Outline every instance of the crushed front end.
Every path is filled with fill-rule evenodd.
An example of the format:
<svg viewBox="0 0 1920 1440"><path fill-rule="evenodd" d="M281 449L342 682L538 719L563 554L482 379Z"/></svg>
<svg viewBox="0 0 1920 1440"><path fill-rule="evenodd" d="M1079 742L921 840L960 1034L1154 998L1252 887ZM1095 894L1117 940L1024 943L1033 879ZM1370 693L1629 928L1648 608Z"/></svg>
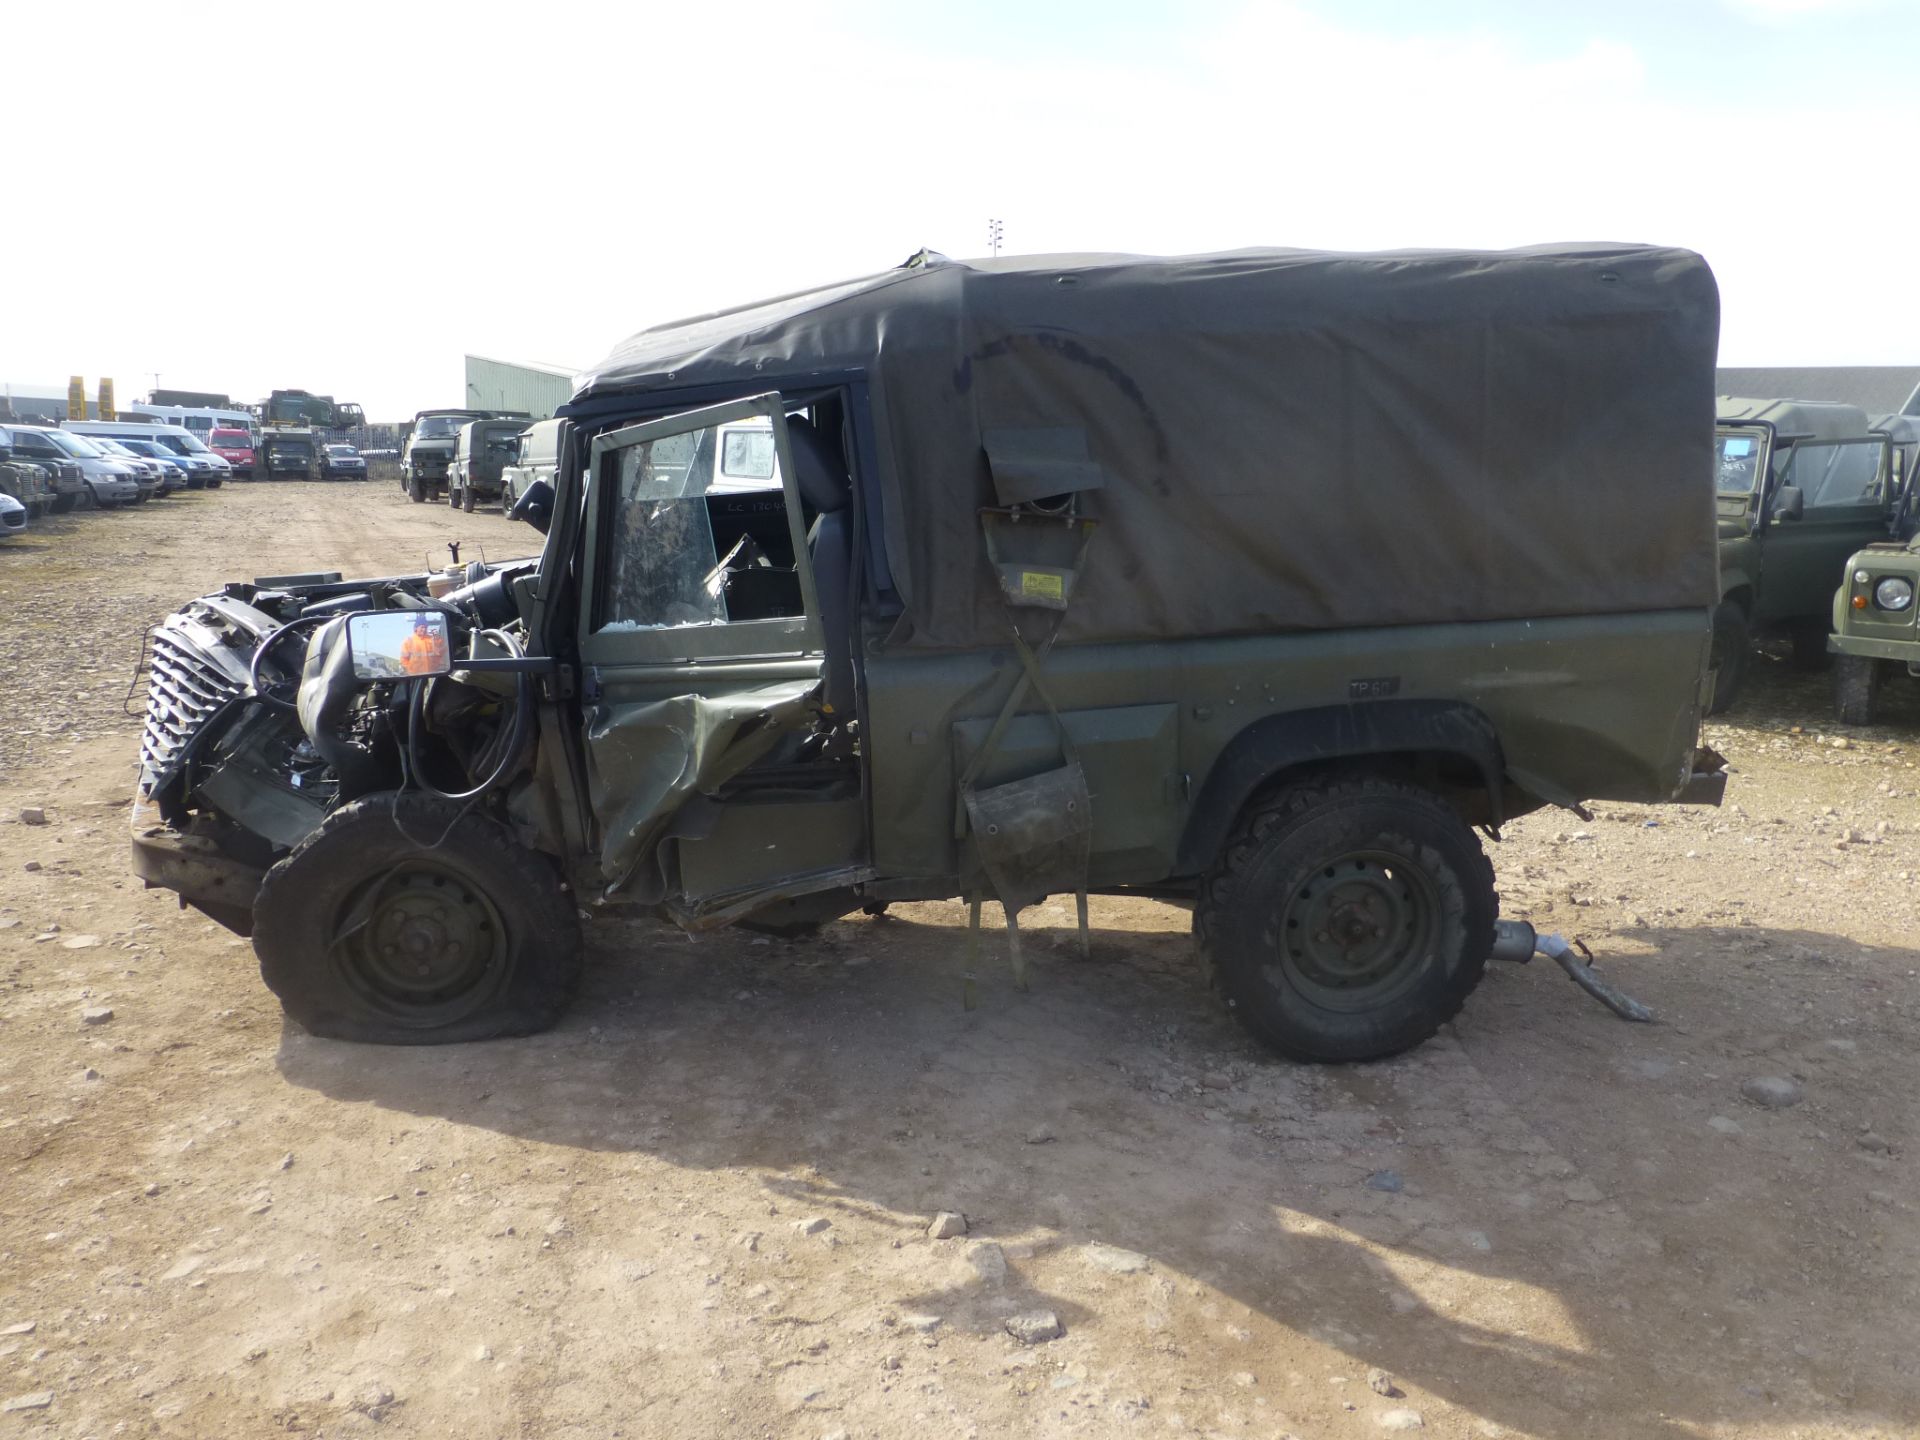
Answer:
<svg viewBox="0 0 1920 1440"><path fill-rule="evenodd" d="M131 836L134 873L149 885L162 887L241 935L252 933L254 899L268 871L346 801L407 784L411 771L447 790L464 789L478 776L510 777L525 756L505 756L510 719L523 712L513 743L524 747L528 729L513 676L463 674L369 685L344 678L326 652L349 614L383 610L432 611L447 616L462 656L517 652L521 627L509 586L536 563L527 561L499 567L469 566L468 584L439 600L429 596L426 575L343 582L332 576L228 585L166 617L152 634L146 712Z"/></svg>

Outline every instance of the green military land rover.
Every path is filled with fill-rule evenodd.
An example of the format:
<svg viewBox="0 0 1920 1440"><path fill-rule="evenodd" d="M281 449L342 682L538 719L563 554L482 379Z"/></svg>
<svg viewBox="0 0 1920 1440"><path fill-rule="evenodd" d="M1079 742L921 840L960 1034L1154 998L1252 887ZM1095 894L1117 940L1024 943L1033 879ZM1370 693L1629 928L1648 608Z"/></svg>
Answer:
<svg viewBox="0 0 1920 1440"><path fill-rule="evenodd" d="M1916 632L1916 588L1920 586L1920 520L1914 512L1916 464L1920 464L1920 416L1901 414L1881 418L1873 427L1891 442L1894 478L1887 539L1861 549L1847 559L1839 588L1832 597L1833 694L1836 717L1844 725L1873 724L1885 679L1902 672L1920 676L1920 632Z"/></svg>
<svg viewBox="0 0 1920 1440"><path fill-rule="evenodd" d="M1796 664L1808 668L1825 665L1834 579L1845 556L1885 534L1893 474L1888 436L1872 428L1864 411L1845 404L1721 396L1716 435L1721 601L1715 612L1710 713L1722 713L1735 701L1749 674L1755 638L1772 633L1790 639Z"/></svg>
<svg viewBox="0 0 1920 1440"><path fill-rule="evenodd" d="M426 575L262 577L192 601L157 630L133 834L135 871L253 939L265 980L297 1023L322 1036L411 1044L528 1032L555 1021L581 967L580 906L635 905L693 932L734 922L794 928L902 900L998 899L1011 919L1046 894L1146 893L1186 904L1228 1004L1256 1036L1288 1055L1337 1062L1416 1045L1458 1011L1482 974L1496 935L1495 875L1480 842L1529 810L1592 800L1717 802L1725 779L1696 745L1717 588L1712 473L1717 290L1702 259L1679 249L1587 245L1488 253L1329 254L1265 249L1178 259L1077 255L956 262L925 252L896 270L637 333L590 373L561 415L557 483L535 482L514 509L546 534L537 559L469 565L464 587L434 598Z"/></svg>

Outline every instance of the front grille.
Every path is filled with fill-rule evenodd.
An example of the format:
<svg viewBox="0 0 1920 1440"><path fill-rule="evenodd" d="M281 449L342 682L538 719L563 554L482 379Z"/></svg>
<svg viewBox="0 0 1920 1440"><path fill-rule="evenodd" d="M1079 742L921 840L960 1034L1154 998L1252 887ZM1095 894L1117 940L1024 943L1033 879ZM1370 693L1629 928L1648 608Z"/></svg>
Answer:
<svg viewBox="0 0 1920 1440"><path fill-rule="evenodd" d="M148 794L174 775L188 741L215 713L248 689L247 658L223 641L220 633L187 611L169 616L153 634L146 720L141 746L142 791Z"/></svg>

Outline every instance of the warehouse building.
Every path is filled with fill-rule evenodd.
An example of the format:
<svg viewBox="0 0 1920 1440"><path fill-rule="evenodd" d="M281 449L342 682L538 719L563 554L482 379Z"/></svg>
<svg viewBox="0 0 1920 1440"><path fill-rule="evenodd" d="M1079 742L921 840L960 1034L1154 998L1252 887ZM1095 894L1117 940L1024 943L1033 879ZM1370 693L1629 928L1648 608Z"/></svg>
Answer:
<svg viewBox="0 0 1920 1440"><path fill-rule="evenodd" d="M468 354L465 358L466 398L462 403L468 408L531 414L536 420L549 418L572 396L574 372L557 368L516 364Z"/></svg>
<svg viewBox="0 0 1920 1440"><path fill-rule="evenodd" d="M1902 412L1920 415L1920 366L1816 366L1723 368L1718 369L1718 393L1755 398L1783 398L1851 404L1873 415Z"/></svg>

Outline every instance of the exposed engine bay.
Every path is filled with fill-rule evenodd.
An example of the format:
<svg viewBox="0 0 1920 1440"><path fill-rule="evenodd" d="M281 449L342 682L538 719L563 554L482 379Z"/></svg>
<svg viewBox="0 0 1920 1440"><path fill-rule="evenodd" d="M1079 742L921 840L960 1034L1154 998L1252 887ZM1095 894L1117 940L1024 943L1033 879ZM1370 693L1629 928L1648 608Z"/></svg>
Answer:
<svg viewBox="0 0 1920 1440"><path fill-rule="evenodd" d="M525 767L535 739L536 661L525 660L525 614L538 561L473 562L453 571L349 582L334 576L279 577L229 585L171 615L154 631L139 791L144 822L159 821L181 841L182 858L261 874L317 829L331 811L365 794L408 791L473 805L498 796ZM440 636L441 663L421 674L388 662L375 672L355 665L349 631L358 616L416 617L420 634ZM146 874L148 880L174 885L196 906L243 934L248 932L244 873L236 878L231 902L174 874Z"/></svg>

